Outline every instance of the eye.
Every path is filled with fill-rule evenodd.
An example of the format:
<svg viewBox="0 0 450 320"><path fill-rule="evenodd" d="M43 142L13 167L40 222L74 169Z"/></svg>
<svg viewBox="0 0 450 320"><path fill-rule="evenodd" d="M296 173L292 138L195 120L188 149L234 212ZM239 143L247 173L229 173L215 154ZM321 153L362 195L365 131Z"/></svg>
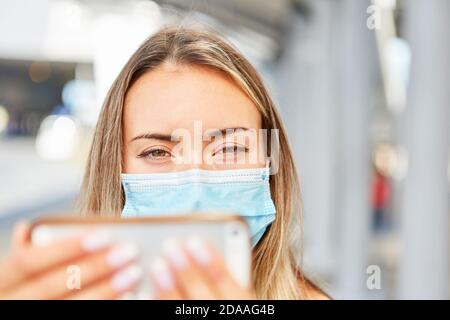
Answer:
<svg viewBox="0 0 450 320"><path fill-rule="evenodd" d="M150 160L161 161L170 160L172 156L171 152L170 151L160 147L155 147L144 151L140 154L137 156L140 158L146 158Z"/></svg>
<svg viewBox="0 0 450 320"><path fill-rule="evenodd" d="M248 152L250 150L246 147L241 145L225 145L213 153L213 156L215 156L227 154L236 154Z"/></svg>

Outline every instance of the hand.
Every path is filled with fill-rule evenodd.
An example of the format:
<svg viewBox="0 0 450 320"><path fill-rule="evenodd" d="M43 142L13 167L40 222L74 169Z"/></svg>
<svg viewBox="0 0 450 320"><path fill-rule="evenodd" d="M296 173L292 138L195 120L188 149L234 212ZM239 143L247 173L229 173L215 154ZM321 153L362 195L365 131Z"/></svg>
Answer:
<svg viewBox="0 0 450 320"><path fill-rule="evenodd" d="M91 231L85 234L64 238L44 246L34 246L29 243L30 227L26 222L16 225L12 241L13 245L11 252L0 264L0 299L115 299L135 287L140 275L140 270L133 262L136 257L137 251L129 245L114 244L112 240L104 231ZM76 266L79 271L79 286L71 287L68 282L68 266Z"/></svg>
<svg viewBox="0 0 450 320"><path fill-rule="evenodd" d="M249 288L244 288L240 287L230 274L220 254L210 245L199 238L190 238L184 246L173 240L166 244L163 258L157 258L153 263L151 269L151 278L155 288L155 299L169 299L173 300L182 299L207 300L212 299L237 299L241 300L250 299L256 299L253 291Z"/></svg>

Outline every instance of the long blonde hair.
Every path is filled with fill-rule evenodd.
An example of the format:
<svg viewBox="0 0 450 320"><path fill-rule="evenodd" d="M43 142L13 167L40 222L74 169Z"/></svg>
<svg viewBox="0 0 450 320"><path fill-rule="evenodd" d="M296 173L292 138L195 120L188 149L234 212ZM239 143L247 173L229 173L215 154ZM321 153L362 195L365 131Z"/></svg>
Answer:
<svg viewBox="0 0 450 320"><path fill-rule="evenodd" d="M291 299L306 298L308 294L308 282L295 261L290 236L294 227L297 234L301 231L301 202L298 178L285 130L271 98L256 70L237 50L214 33L201 28L183 27L165 27L145 41L129 60L120 73L110 89L104 102L96 128L79 199L80 212L84 214L120 215L124 204L124 200L120 176L122 165L123 137L123 112L124 100L128 90L141 75L168 61L180 65L198 65L219 70L231 78L244 91L257 107L261 115L263 129L278 129L279 153L279 167L277 173L270 177L271 194L277 211L276 218L254 250L253 255L253 285L258 298L267 299Z"/></svg>

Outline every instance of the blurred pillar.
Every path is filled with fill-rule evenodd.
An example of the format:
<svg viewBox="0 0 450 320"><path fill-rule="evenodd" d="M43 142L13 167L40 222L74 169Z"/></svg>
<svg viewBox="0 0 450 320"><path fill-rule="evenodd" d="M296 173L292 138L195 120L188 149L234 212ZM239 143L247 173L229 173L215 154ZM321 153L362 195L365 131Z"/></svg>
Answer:
<svg viewBox="0 0 450 320"><path fill-rule="evenodd" d="M373 33L366 27L368 1L353 1L309 0L309 15L304 19L298 17L288 42L281 66L280 89L279 98L296 159L299 165L302 182L305 211L305 259L307 270L321 273L337 280L337 287L328 288L333 296L340 298L365 298L368 261L368 246L371 220L369 202L370 166L369 114L372 103L371 82L376 52Z"/></svg>
<svg viewBox="0 0 450 320"><path fill-rule="evenodd" d="M450 2L446 0L410 0L404 3L407 7L407 30L412 52L411 74L405 123L406 127L405 143L409 154L409 166L404 188L401 231L401 242L402 246L399 273L399 298L411 299L424 298L445 299L449 297L449 186L448 174L449 160L450 110L450 92L449 88L450 78Z"/></svg>
<svg viewBox="0 0 450 320"><path fill-rule="evenodd" d="M370 144L370 109L374 106L373 82L376 57L375 40L373 32L366 27L367 11L370 1L363 1L345 0L340 2L336 16L336 27L339 31L338 39L340 50L338 86L340 95L339 103L338 132L339 160L337 184L338 206L335 211L337 218L340 235L338 241L339 246L337 251L339 260L336 297L344 299L361 298L367 298L368 291L366 286L371 219L371 212L369 200L371 171Z"/></svg>
<svg viewBox="0 0 450 320"><path fill-rule="evenodd" d="M336 128L335 117L336 110L332 45L333 15L333 1L327 0L316 0L307 2L308 10L302 13L293 13L291 34L287 39L280 65L278 95L281 107L281 112L286 124L295 159L299 169L304 203L305 218L304 239L305 243L304 266L306 270L315 273L308 275L332 276L335 269L333 256L334 250L333 244L334 218L336 214L334 203L335 186L335 134Z"/></svg>

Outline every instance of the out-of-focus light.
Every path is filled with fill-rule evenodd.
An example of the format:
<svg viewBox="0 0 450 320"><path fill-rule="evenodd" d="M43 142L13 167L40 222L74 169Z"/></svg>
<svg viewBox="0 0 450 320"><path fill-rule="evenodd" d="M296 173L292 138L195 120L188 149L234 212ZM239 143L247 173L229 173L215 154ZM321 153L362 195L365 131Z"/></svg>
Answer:
<svg viewBox="0 0 450 320"><path fill-rule="evenodd" d="M77 125L71 117L67 116L56 116L52 115L45 118L42 123L36 139L36 148L38 155L47 160L66 160L75 155L79 144Z"/></svg>
<svg viewBox="0 0 450 320"><path fill-rule="evenodd" d="M389 81L389 86L387 90L388 107L395 113L402 112L406 106L406 89L408 86L411 58L411 53L409 45L405 40L398 38L392 38L387 43L384 49L385 50L386 64L390 76Z"/></svg>
<svg viewBox="0 0 450 320"><path fill-rule="evenodd" d="M373 0L372 3L374 3L374 4L382 7L391 9L395 9L397 5L397 1L395 0Z"/></svg>
<svg viewBox="0 0 450 320"><path fill-rule="evenodd" d="M74 121L70 118L65 116L61 116L56 119L53 125L53 130L58 133L65 137L71 137L75 135L76 131L76 126Z"/></svg>
<svg viewBox="0 0 450 320"><path fill-rule="evenodd" d="M412 55L410 47L408 43L403 39L395 37L389 40L385 49L388 60L389 66L394 72L398 72L399 75L404 87L407 87L409 82L410 66Z"/></svg>
<svg viewBox="0 0 450 320"><path fill-rule="evenodd" d="M6 130L7 127L9 122L9 114L6 108L5 107L0 105L0 133L1 133Z"/></svg>
<svg viewBox="0 0 450 320"><path fill-rule="evenodd" d="M32 62L29 68L29 76L32 81L36 83L41 83L49 79L51 71L51 68L49 63L44 61L36 61Z"/></svg>
<svg viewBox="0 0 450 320"><path fill-rule="evenodd" d="M95 126L97 115L95 107L96 103L95 90L95 85L93 81L83 80L71 80L65 84L62 93L62 98L64 105L70 108L72 115L83 125Z"/></svg>

